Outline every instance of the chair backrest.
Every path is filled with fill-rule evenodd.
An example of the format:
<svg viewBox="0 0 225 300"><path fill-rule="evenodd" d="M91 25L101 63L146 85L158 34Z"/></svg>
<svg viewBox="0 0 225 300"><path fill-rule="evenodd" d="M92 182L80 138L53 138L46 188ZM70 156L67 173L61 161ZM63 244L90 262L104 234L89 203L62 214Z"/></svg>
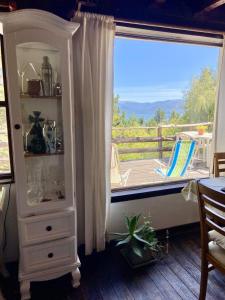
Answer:
<svg viewBox="0 0 225 300"><path fill-rule="evenodd" d="M194 140L177 140L175 144L172 155L169 164L167 171L167 176L172 177L179 177L184 176L189 166L190 165L194 155L196 147L196 141Z"/></svg>
<svg viewBox="0 0 225 300"><path fill-rule="evenodd" d="M223 152L216 152L218 153L214 153L213 166L213 172L215 177L217 177L221 176L225 174L225 153Z"/></svg>
<svg viewBox="0 0 225 300"><path fill-rule="evenodd" d="M208 252L208 244L209 242L208 231L212 229L219 233L225 237L225 195L221 192L213 190L201 184L201 180L199 180L197 184L198 201L200 214L201 234L201 238L202 250Z"/></svg>

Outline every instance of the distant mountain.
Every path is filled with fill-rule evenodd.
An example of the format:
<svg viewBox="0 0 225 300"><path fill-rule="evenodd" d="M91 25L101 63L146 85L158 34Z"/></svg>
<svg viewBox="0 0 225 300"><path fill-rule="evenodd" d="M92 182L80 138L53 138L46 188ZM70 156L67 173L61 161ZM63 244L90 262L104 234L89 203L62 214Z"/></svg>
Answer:
<svg viewBox="0 0 225 300"><path fill-rule="evenodd" d="M159 109L163 110L165 113L167 118L169 117L172 111L175 111L181 114L184 112L184 100L178 99L176 100L169 100L161 101L150 103L142 103L138 102L120 101L119 103L119 107L121 111L126 113L126 117L130 118L129 117L135 114L138 118L142 118L145 120L147 120L153 117L154 117L156 111Z"/></svg>

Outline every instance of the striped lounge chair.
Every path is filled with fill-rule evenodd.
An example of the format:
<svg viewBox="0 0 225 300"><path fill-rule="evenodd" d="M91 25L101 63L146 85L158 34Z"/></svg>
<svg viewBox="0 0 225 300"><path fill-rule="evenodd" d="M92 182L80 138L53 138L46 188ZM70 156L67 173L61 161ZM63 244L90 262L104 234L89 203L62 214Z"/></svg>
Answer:
<svg viewBox="0 0 225 300"><path fill-rule="evenodd" d="M159 168L155 169L155 172L166 178L177 177L182 177L186 175L188 168L191 165L192 161L196 148L196 141L194 140L180 140L176 142L172 152L172 155L169 162L168 166L165 168Z"/></svg>

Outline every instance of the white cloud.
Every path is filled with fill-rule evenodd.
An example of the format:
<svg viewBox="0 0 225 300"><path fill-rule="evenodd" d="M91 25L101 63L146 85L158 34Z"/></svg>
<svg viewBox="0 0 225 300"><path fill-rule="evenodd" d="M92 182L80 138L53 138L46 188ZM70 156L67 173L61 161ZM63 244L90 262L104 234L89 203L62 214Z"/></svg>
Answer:
<svg viewBox="0 0 225 300"><path fill-rule="evenodd" d="M119 95L121 101L143 102L153 102L166 100L181 99L183 98L183 95L185 90L187 86L187 82L181 82L177 83L163 85L149 86L141 86L123 87L115 88L114 91L115 95Z"/></svg>

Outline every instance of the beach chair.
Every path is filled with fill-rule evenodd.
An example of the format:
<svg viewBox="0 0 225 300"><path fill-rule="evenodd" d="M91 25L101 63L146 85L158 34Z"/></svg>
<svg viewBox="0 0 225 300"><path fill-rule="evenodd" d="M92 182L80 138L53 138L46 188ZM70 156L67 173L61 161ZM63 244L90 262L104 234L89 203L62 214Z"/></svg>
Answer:
<svg viewBox="0 0 225 300"><path fill-rule="evenodd" d="M190 168L195 153L196 147L196 141L194 140L177 140L175 144L169 162L168 166L165 168L157 168L156 167L155 172L166 178L177 177L182 177L186 175L188 168Z"/></svg>
<svg viewBox="0 0 225 300"><path fill-rule="evenodd" d="M111 163L111 184L113 185L126 186L129 175L131 171L131 169L129 169L123 174L120 173L120 163L118 151L116 144L112 144Z"/></svg>

